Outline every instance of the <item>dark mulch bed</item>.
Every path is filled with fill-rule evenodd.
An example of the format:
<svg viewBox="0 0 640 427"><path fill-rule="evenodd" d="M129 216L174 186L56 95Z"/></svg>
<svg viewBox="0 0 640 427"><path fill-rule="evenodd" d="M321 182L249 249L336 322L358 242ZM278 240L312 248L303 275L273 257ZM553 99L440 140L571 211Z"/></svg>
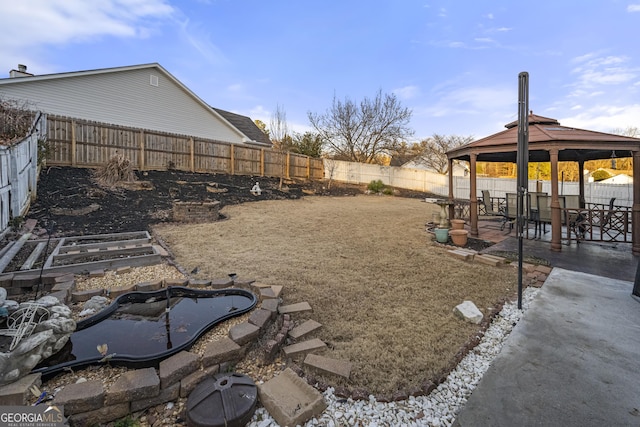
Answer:
<svg viewBox="0 0 640 427"><path fill-rule="evenodd" d="M177 201L192 202L219 201L222 206L265 200L298 199L306 195L327 196L351 196L364 193L367 185L354 185L332 182L330 188L327 180L311 181L301 180L285 181L283 189L279 191L279 178L271 178L220 174L207 174L176 171L155 171L135 172L139 182L108 189L97 184L92 169L66 167L51 167L42 170L39 179L36 199L25 218L38 220L35 232L44 236L51 223L55 223L53 236L86 235L148 230L152 224L171 220L172 202ZM416 198L439 197L428 193L399 189L394 191L395 196ZM250 191L257 181L262 190L261 196L253 196Z"/></svg>

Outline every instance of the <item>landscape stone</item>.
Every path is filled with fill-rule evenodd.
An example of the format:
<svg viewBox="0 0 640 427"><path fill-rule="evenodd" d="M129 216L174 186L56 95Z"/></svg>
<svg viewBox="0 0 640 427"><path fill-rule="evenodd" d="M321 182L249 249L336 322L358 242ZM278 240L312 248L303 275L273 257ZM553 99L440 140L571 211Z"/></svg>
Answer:
<svg viewBox="0 0 640 427"><path fill-rule="evenodd" d="M116 270L116 275L124 274L127 273L131 272L131 267L129 266L124 266L122 267L118 267Z"/></svg>
<svg viewBox="0 0 640 427"><path fill-rule="evenodd" d="M292 426L303 425L310 419L318 416L325 410L327 406L321 393L309 385L289 368L288 368L277 376L262 384L258 385L259 398L261 403L280 426Z"/></svg>
<svg viewBox="0 0 640 427"><path fill-rule="evenodd" d="M186 376L180 380L180 397L186 398L205 377L214 375L219 372L219 365L214 365L202 370L198 370Z"/></svg>
<svg viewBox="0 0 640 427"><path fill-rule="evenodd" d="M88 310L92 309L98 312L105 308L109 303L109 299L101 295L97 295L92 297L87 301L83 305L83 310Z"/></svg>
<svg viewBox="0 0 640 427"><path fill-rule="evenodd" d="M264 330L269 323L272 319L273 312L260 308L261 309L254 310L250 316L247 322L256 326L262 330Z"/></svg>
<svg viewBox="0 0 640 427"><path fill-rule="evenodd" d="M142 292L155 291L161 289L163 285L163 281L161 280L156 280L152 281L147 281L136 284L136 290Z"/></svg>
<svg viewBox="0 0 640 427"><path fill-rule="evenodd" d="M535 268L535 270L546 275L548 275L551 273L552 269L553 268L548 266L542 265L536 265Z"/></svg>
<svg viewBox="0 0 640 427"><path fill-rule="evenodd" d="M454 249L456 250L449 250L448 253L454 257L465 261L469 261L473 259L475 255L468 252L458 249Z"/></svg>
<svg viewBox="0 0 640 427"><path fill-rule="evenodd" d="M6 300L7 298L7 291L4 287L0 287L0 306L2 306Z"/></svg>
<svg viewBox="0 0 640 427"><path fill-rule="evenodd" d="M113 287L108 290L108 295L112 298L116 298L121 295L123 295L127 293L134 292L136 289L136 284L129 284L131 285L127 285L118 287Z"/></svg>
<svg viewBox="0 0 640 427"><path fill-rule="evenodd" d="M83 302L88 301L91 297L96 296L103 295L105 290L98 288L100 289L93 289L82 291L73 291L71 295L72 299L72 302Z"/></svg>
<svg viewBox="0 0 640 427"><path fill-rule="evenodd" d="M70 416L68 419L71 425L75 427L86 427L105 424L127 416L130 412L130 406L128 402L107 406L91 411L79 413Z"/></svg>
<svg viewBox="0 0 640 427"><path fill-rule="evenodd" d="M159 369L160 385L163 389L176 382L179 382L184 377L192 373L198 369L199 365L199 355L186 351L182 351L160 362Z"/></svg>
<svg viewBox="0 0 640 427"><path fill-rule="evenodd" d="M105 272L104 269L96 269L98 270L93 270L89 272L89 277L94 278L103 277L105 276Z"/></svg>
<svg viewBox="0 0 640 427"><path fill-rule="evenodd" d="M259 327L253 324L246 322L245 322L232 326L229 331L229 337L236 343L241 346L249 343L258 337L260 331Z"/></svg>
<svg viewBox="0 0 640 427"><path fill-rule="evenodd" d="M482 321L483 315L473 302L469 301L465 301L454 308L454 314L471 323L478 324Z"/></svg>
<svg viewBox="0 0 640 427"><path fill-rule="evenodd" d="M105 394L102 382L101 380L92 380L84 382L66 385L63 389L58 392L53 400L53 404L58 405L63 405L65 416L95 410L104 406L104 400Z"/></svg>
<svg viewBox="0 0 640 427"><path fill-rule="evenodd" d="M186 286L188 283L188 279L184 278L185 279L177 279L174 278L170 279L165 279L165 287L174 286Z"/></svg>
<svg viewBox="0 0 640 427"><path fill-rule="evenodd" d="M260 296L260 300L273 299L277 298L274 292L271 287L266 287L268 288L260 288L259 290Z"/></svg>
<svg viewBox="0 0 640 427"><path fill-rule="evenodd" d="M280 298L281 295L283 290L283 286L279 285L272 285L271 288L275 296L275 298Z"/></svg>
<svg viewBox="0 0 640 427"><path fill-rule="evenodd" d="M40 280L39 274L21 274L13 276L12 287L30 288L38 284Z"/></svg>
<svg viewBox="0 0 640 427"><path fill-rule="evenodd" d="M319 339L315 338L314 339L297 343L284 347L283 351L287 357L294 357L308 354L308 353L316 351L323 350L327 348L326 344Z"/></svg>
<svg viewBox="0 0 640 427"><path fill-rule="evenodd" d="M110 405L118 403L149 398L157 395L160 390L160 380L154 368L147 368L132 370L124 372L113 384L106 393L105 398L105 405Z"/></svg>
<svg viewBox="0 0 640 427"><path fill-rule="evenodd" d="M8 274L1 274L0 277L0 287L7 288L11 287L14 276L13 272Z"/></svg>
<svg viewBox="0 0 640 427"><path fill-rule="evenodd" d="M215 279L211 280L210 286L214 289L222 289L232 287L234 282L231 278L222 278L220 279Z"/></svg>
<svg viewBox="0 0 640 427"><path fill-rule="evenodd" d="M189 279L188 284L189 287L198 288L203 288L207 287L211 285L211 281L210 280L200 279Z"/></svg>
<svg viewBox="0 0 640 427"><path fill-rule="evenodd" d="M213 365L220 364L224 362L236 360L242 356L243 350L241 346L228 337L224 337L209 343L205 348L202 358L202 364L206 367Z"/></svg>
<svg viewBox="0 0 640 427"><path fill-rule="evenodd" d="M474 257L474 260L481 263L493 266L497 266L501 264L501 261L497 259L494 257L486 256L488 255L479 254Z"/></svg>
<svg viewBox="0 0 640 427"><path fill-rule="evenodd" d="M303 363L307 366L317 369L324 373L336 375L343 377L347 379L349 378L352 367L352 362L329 358L314 354L307 354Z"/></svg>
<svg viewBox="0 0 640 427"><path fill-rule="evenodd" d="M176 400L179 396L180 387L180 383L175 383L167 388L160 390L160 392L157 396L131 401L130 408L131 412L137 412L148 408L156 405L163 404L167 402Z"/></svg>
<svg viewBox="0 0 640 427"><path fill-rule="evenodd" d="M320 323L312 319L309 319L302 324L292 329L288 334L293 339L297 340L323 326Z"/></svg>
<svg viewBox="0 0 640 427"><path fill-rule="evenodd" d="M12 383L0 387L0 406L26 405L32 393L28 390L34 385L40 387L42 383L40 373L33 373L25 376Z"/></svg>
<svg viewBox="0 0 640 427"><path fill-rule="evenodd" d="M263 300L260 305L261 309L271 312L272 321L276 318L278 310L280 304L278 299L266 299L268 300Z"/></svg>
<svg viewBox="0 0 640 427"><path fill-rule="evenodd" d="M282 314L298 313L305 312L310 312L313 310L307 301L283 306L279 306L279 312Z"/></svg>

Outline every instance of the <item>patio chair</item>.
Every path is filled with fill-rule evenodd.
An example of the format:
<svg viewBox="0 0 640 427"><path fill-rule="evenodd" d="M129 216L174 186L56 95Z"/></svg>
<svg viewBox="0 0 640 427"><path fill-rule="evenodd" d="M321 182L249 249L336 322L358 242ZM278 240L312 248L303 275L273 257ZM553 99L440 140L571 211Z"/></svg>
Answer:
<svg viewBox="0 0 640 427"><path fill-rule="evenodd" d="M538 225L539 221L538 217L539 213L538 206L538 195L546 196L548 194L545 192L528 192L527 202L528 204L526 217L529 222L534 222L534 238L537 237Z"/></svg>
<svg viewBox="0 0 640 427"><path fill-rule="evenodd" d="M483 195L481 203L484 207L486 215L491 216L501 217L501 225L500 230L503 230L507 220L505 213L502 209L495 210L492 203L489 190L482 190L482 195Z"/></svg>
<svg viewBox="0 0 640 427"><path fill-rule="evenodd" d="M517 199L518 195L515 193L506 193L506 209L504 215L504 219L501 229L502 231L508 222L509 225L509 229L512 230L517 217Z"/></svg>
<svg viewBox="0 0 640 427"><path fill-rule="evenodd" d="M565 195L564 197L566 212L565 210L566 215L563 219L563 225L568 226L570 231L576 235L576 239L578 243L584 238L587 229L585 216L580 210L580 196L576 195Z"/></svg>
<svg viewBox="0 0 640 427"><path fill-rule="evenodd" d="M551 196L545 195L537 195L538 217L538 222L537 227L541 227L540 230L540 236L542 236L543 231L546 235L546 223L551 224ZM565 200L564 196L559 196L560 209L564 209L565 205Z"/></svg>

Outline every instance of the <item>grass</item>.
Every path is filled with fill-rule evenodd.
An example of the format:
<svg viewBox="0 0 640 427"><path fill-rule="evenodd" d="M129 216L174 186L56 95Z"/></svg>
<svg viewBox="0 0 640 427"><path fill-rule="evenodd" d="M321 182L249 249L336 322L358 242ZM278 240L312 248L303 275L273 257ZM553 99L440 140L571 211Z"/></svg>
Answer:
<svg viewBox="0 0 640 427"><path fill-rule="evenodd" d="M323 325L317 336L331 346L326 356L352 361L354 367L349 381L326 380L331 384L366 389L374 393L389 393L401 388L418 387L450 366L455 355L479 330L478 326L465 323L453 315L453 307L465 300L472 300L486 316L499 301L512 297L517 285L516 269L464 262L450 256L424 228L438 207L419 200L380 196L338 197L310 197L299 200L259 202L227 207L222 211L229 220L197 225L162 225L154 229L169 245L180 264L188 271L200 267L199 277L220 278L231 272L269 284L284 285L284 303L308 301L313 308L312 318Z"/></svg>

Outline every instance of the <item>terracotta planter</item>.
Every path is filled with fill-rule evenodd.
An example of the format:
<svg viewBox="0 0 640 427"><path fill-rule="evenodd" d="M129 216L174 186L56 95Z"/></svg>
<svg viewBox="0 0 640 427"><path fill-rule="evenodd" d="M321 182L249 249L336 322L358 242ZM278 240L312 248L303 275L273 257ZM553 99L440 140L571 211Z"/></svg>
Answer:
<svg viewBox="0 0 640 427"><path fill-rule="evenodd" d="M461 219L452 219L451 221L450 219L451 225L453 230L463 230L464 228L465 221Z"/></svg>
<svg viewBox="0 0 640 427"><path fill-rule="evenodd" d="M440 243L447 243L448 241L449 229L443 228L434 228L434 232L436 237L436 240Z"/></svg>
<svg viewBox="0 0 640 427"><path fill-rule="evenodd" d="M466 230L452 230L448 233L451 237L453 243L457 246L464 246L467 244L468 236L468 231Z"/></svg>

